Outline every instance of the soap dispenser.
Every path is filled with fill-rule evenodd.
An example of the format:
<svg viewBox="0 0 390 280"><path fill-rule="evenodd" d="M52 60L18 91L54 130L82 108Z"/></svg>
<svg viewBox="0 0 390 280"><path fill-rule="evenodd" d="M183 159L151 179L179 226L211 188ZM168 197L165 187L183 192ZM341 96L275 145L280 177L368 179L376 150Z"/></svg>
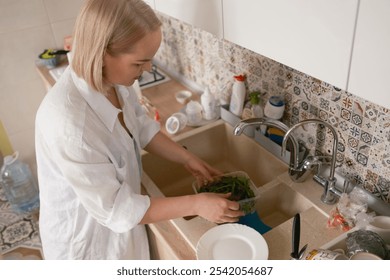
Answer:
<svg viewBox="0 0 390 280"><path fill-rule="evenodd" d="M232 93L231 98L229 111L239 117L241 117L243 111L244 103L246 95L245 80L245 76L243 75L238 75L233 77L235 80L232 89Z"/></svg>
<svg viewBox="0 0 390 280"><path fill-rule="evenodd" d="M201 96L201 103L203 110L203 116L205 120L211 120L215 118L216 118L216 100L212 94L210 92L208 87L206 87L206 88L202 95Z"/></svg>

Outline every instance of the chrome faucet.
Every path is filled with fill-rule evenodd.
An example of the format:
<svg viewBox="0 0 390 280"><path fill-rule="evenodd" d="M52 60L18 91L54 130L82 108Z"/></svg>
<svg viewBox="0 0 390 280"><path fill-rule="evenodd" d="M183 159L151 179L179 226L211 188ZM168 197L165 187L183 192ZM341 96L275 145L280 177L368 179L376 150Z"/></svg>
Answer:
<svg viewBox="0 0 390 280"><path fill-rule="evenodd" d="M333 146L331 159L330 164L329 178L325 178L319 175L319 167L317 174L313 178L315 181L324 187L324 192L321 197L322 202L329 204L334 204L337 200L340 193L336 188L335 184L336 184L335 172L336 164L337 151L338 141L338 136L336 130L332 126L325 122L321 120L315 119L308 119L300 122L291 127L285 134L283 139L282 146L282 153L286 150L287 141L291 135L292 131L298 127L307 124L313 123L322 125L326 127L330 130L333 135ZM328 159L328 156L320 156L322 157L314 156L310 156L305 159L303 164L300 166L294 164L293 168L300 172L308 168L311 170L316 167L320 166L324 161L324 159Z"/></svg>
<svg viewBox="0 0 390 280"><path fill-rule="evenodd" d="M290 157L289 172L290 179L295 182L303 182L313 170L317 169L317 173L312 177L315 181L324 187L324 192L320 199L327 204L334 204L337 200L341 193L337 190L336 185L335 171L336 163L338 140L338 136L336 130L326 122L316 119L310 119L299 122L290 128L282 122L273 119L265 118L252 118L250 119L243 120L238 124L236 125L233 131L234 135L241 135L247 126L259 126L263 125L275 127L285 132L282 144L282 155L284 155L286 151L287 143L290 139L292 146ZM333 135L333 150L331 156L305 156L302 160L299 155L300 147L298 142L291 133L298 127L310 123L321 124L329 129ZM329 177L325 178L318 173L321 165L327 162L330 157L330 166Z"/></svg>
<svg viewBox="0 0 390 280"><path fill-rule="evenodd" d="M266 118L252 118L243 120L234 127L233 134L237 136L242 134L245 129L250 126L259 126L263 125L275 127L285 132L285 133L289 130L288 126L281 122L277 120ZM295 177L296 170L292 167L300 166L299 148L299 144L295 138L291 135L283 139L289 139L290 139L292 146L290 157L290 164L289 173L291 177ZM283 151L282 155L285 153Z"/></svg>

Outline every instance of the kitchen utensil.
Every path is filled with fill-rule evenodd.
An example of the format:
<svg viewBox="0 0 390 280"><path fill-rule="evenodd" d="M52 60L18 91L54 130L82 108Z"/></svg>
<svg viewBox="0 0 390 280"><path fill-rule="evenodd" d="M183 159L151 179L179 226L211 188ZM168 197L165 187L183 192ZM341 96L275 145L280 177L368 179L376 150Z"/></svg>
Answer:
<svg viewBox="0 0 390 280"><path fill-rule="evenodd" d="M299 251L300 233L300 215L298 212L294 217L292 231L292 253L289 255L294 259L299 259Z"/></svg>
<svg viewBox="0 0 390 280"><path fill-rule="evenodd" d="M303 257L306 250L308 246L308 244L306 244L306 246L305 244L299 252L298 254L298 258L300 261Z"/></svg>

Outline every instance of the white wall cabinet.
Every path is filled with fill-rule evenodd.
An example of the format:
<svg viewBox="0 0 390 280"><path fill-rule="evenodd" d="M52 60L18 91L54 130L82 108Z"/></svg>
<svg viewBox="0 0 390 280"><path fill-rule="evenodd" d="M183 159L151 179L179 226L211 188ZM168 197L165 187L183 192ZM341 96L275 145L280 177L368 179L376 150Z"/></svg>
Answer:
<svg viewBox="0 0 390 280"><path fill-rule="evenodd" d="M358 0L270 0L223 0L224 35L225 39L235 43L286 65L341 88L346 89L348 76L350 57L352 46L355 21L357 10Z"/></svg>
<svg viewBox="0 0 390 280"><path fill-rule="evenodd" d="M355 41L351 63L351 67L348 87L348 91L353 94L364 98L370 101L390 109L390 84L388 81L390 74L390 1L386 0L361 0L360 5L356 30Z"/></svg>
<svg viewBox="0 0 390 280"><path fill-rule="evenodd" d="M223 37L222 5L221 0L154 0L156 10L163 13L178 19L209 32L215 35L219 38Z"/></svg>

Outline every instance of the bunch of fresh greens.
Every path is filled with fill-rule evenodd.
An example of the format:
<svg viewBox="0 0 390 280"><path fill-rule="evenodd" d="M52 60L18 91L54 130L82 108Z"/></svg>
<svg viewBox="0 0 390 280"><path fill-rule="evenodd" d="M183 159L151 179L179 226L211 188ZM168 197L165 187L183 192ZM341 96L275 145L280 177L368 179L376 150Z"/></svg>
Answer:
<svg viewBox="0 0 390 280"><path fill-rule="evenodd" d="M239 201L255 197L254 193L250 186L250 179L246 177L242 176L236 176L226 175L220 177L213 181L199 188L199 192L229 193L231 193L229 199L235 201ZM251 212L254 206L254 201L249 201L240 204L241 210L247 213Z"/></svg>

